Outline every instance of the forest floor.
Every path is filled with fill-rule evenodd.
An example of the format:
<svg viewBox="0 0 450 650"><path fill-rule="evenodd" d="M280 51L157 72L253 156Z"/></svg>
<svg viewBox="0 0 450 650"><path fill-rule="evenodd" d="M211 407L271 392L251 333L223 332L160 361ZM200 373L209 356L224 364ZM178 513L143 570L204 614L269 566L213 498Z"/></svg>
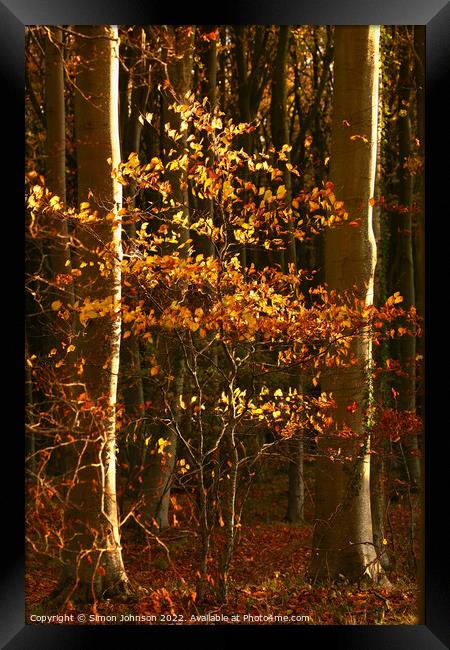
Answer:
<svg viewBox="0 0 450 650"><path fill-rule="evenodd" d="M189 512L182 495L176 495L172 502L177 521L175 526L159 536L164 546L152 540L143 544L137 540L135 532L129 528L123 530L123 555L129 577L148 591L136 604L120 604L107 601L88 606L82 610L91 624L135 624L133 617L147 617L139 624L252 624L270 624L275 623L328 625L417 624L420 592L411 572L410 525L412 508L416 522L418 513L417 496L412 503L406 495L390 504L386 546L392 567L388 572L391 588L365 588L357 585L311 586L305 577L310 558L313 528L311 524L295 525L284 521L287 496L286 472L278 472L272 481L258 482L253 485L245 508L240 536L235 553L230 578L229 604L225 605L206 604L201 606L195 602L195 583L198 566L197 538L193 529L188 526ZM49 614L49 607L41 604L56 585L58 572L52 561L27 552L26 616ZM306 503L306 517L311 522L310 504ZM417 539L414 553L419 559Z"/></svg>

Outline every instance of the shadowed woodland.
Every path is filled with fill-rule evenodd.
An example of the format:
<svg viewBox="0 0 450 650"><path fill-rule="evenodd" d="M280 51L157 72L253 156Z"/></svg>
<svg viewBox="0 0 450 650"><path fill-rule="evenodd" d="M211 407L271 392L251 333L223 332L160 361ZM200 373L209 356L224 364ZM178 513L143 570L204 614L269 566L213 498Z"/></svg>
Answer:
<svg viewBox="0 0 450 650"><path fill-rule="evenodd" d="M226 25L38 26L26 29L26 547L27 615L42 623L48 615L83 611L92 623L215 624L235 615L231 623L410 624L421 623L424 411L423 369L424 259L424 26L317 26Z"/></svg>

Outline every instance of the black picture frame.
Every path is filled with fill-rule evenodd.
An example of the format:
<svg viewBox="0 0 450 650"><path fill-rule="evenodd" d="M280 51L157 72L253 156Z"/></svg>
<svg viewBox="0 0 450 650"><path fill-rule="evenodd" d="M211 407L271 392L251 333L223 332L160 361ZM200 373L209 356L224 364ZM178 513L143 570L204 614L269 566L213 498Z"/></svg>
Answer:
<svg viewBox="0 0 450 650"><path fill-rule="evenodd" d="M426 412L425 619L425 625L383 626L226 626L195 627L195 635L216 638L225 645L238 634L242 643L258 642L263 634L267 642L274 633L279 644L288 630L304 648L310 643L344 649L437 650L450 646L450 590L448 586L448 540L442 521L446 516L448 485L448 425L446 381L435 377L436 366L447 367L448 346L444 316L440 316L441 290L447 273L448 221L448 166L447 159L449 110L442 97L450 79L450 5L444 0L376 0L335 0L236 0L228 5L213 3L206 9L191 2L176 8L164 3L138 0L111 0L75 2L64 0L1 0L0 5L0 67L6 92L2 100L7 116L3 134L12 138L3 151L3 215L9 252L14 249L13 262L3 254L2 284L6 292L5 322L7 327L5 351L12 355L10 362L4 361L3 374L8 380L3 395L4 415L11 419L3 431L3 467L12 469L4 488L3 529L2 536L7 545L2 564L0 642L7 650L62 649L99 647L126 634L127 644L138 642L137 648L160 642L184 642L194 629L178 626L157 627L149 626L99 626L29 625L25 624L24 533L24 441L21 432L24 411L23 342L21 324L23 287L21 271L23 243L22 211L23 201L24 130L23 125L24 85L24 29L27 24L162 24L176 22L180 24L376 24L426 25L426 241L427 263L426 280L427 302L426 325ZM446 246L440 252L439 242Z"/></svg>

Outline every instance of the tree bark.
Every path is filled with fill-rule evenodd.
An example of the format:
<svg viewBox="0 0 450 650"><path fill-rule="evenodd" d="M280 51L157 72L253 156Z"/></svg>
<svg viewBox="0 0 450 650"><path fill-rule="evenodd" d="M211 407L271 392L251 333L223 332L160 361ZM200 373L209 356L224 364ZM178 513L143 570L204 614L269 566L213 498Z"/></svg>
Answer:
<svg viewBox="0 0 450 650"><path fill-rule="evenodd" d="M114 169L120 160L118 117L118 34L115 26L77 26L76 51L80 58L76 81L75 120L78 172L78 193L80 201L90 201L90 212L97 211L97 218L87 224L81 223L77 228L79 262L86 263L75 289L81 306L85 299L104 301L109 307L107 315L88 319L80 326L76 343L79 361L85 360L80 378L74 372L75 382L83 383L83 392L78 395L78 417L71 430L76 458L65 507L66 546L62 555L65 563L60 583L52 596L56 600L89 602L104 598L130 599L134 593L125 571L122 557L116 494L116 418L115 410L121 327L120 310L121 286L121 223L118 214L122 199L121 186L112 178L109 158Z"/></svg>
<svg viewBox="0 0 450 650"><path fill-rule="evenodd" d="M313 554L309 572L313 580L335 580L342 577L352 582L364 578L374 582L382 574L373 543L370 496L370 439L364 416L364 401L371 398L370 375L371 343L369 335L360 333L354 336L350 348L358 364L348 368L336 367L322 375L322 389L328 393L332 392L337 405L334 413L335 429L319 441L316 481L316 521L313 543ZM337 26L335 32L333 115L330 177L334 181L336 198L344 201L351 219L361 219L359 228L353 228L346 224L328 231L325 238L325 276L329 288L341 292L357 286L359 297L368 305L372 303L376 250L372 226L372 209L368 202L374 192L377 132L379 46L379 26L343 27ZM346 424L357 434L357 439L348 442L338 435ZM340 456L331 461L328 451L329 447L342 449ZM354 402L359 406L353 414L345 407Z"/></svg>

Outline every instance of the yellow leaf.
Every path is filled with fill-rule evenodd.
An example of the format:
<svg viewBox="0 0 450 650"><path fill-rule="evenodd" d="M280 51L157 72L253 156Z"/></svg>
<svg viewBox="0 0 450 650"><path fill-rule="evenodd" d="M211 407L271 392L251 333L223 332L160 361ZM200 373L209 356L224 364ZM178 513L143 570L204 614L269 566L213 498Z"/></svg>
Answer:
<svg viewBox="0 0 450 650"><path fill-rule="evenodd" d="M154 376L158 374L160 369L160 366L158 365L153 367L152 367L150 371L151 376Z"/></svg>
<svg viewBox="0 0 450 650"><path fill-rule="evenodd" d="M274 411L272 414L273 418L276 419L280 417L281 416L281 412L279 411Z"/></svg>
<svg viewBox="0 0 450 650"><path fill-rule="evenodd" d="M277 190L276 198L279 200L284 198L286 195L286 189L284 185L280 185Z"/></svg>
<svg viewBox="0 0 450 650"><path fill-rule="evenodd" d="M51 306L52 310L56 311L59 310L62 305L62 302L58 300L57 300L53 302L52 302Z"/></svg>
<svg viewBox="0 0 450 650"><path fill-rule="evenodd" d="M170 446L171 444L171 442L163 438L159 438L158 441L158 454L165 454L165 447Z"/></svg>
<svg viewBox="0 0 450 650"><path fill-rule="evenodd" d="M69 345L67 349L67 351L68 353L73 351L75 350L75 346L73 345Z"/></svg>

